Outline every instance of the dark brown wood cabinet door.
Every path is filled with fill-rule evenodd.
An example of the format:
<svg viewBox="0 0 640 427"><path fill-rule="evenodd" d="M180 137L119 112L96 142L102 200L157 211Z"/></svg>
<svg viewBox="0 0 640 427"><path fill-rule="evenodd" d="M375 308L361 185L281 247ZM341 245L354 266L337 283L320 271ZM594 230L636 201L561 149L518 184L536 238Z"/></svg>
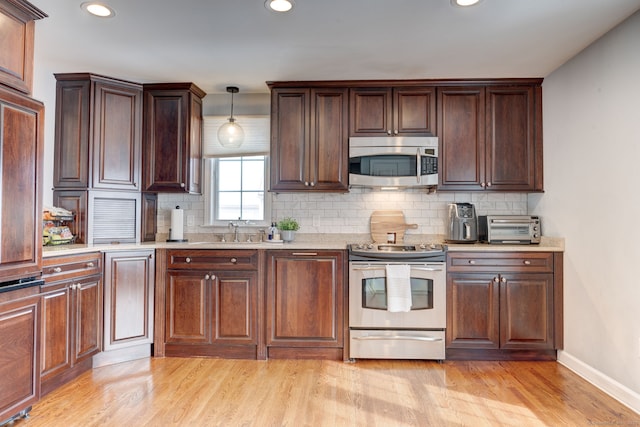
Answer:
<svg viewBox="0 0 640 427"><path fill-rule="evenodd" d="M349 125L350 127L349 136L383 136L392 134L393 121L392 118L392 88L352 88L350 94L350 116Z"/></svg>
<svg viewBox="0 0 640 427"><path fill-rule="evenodd" d="M140 185L142 121L142 87L136 87L106 83L96 82L93 91L93 110L92 114L93 126L93 168L92 187L105 189L140 190Z"/></svg>
<svg viewBox="0 0 640 427"><path fill-rule="evenodd" d="M188 165L187 165L189 180L189 186L188 190L190 194L200 194L202 190L202 151L203 129L202 106L202 98L190 95L190 113L188 134L189 150Z"/></svg>
<svg viewBox="0 0 640 427"><path fill-rule="evenodd" d="M145 184L144 191L161 191L176 190L184 192L188 183L185 166L187 151L187 143L184 132L185 123L189 120L188 113L188 96L187 92L163 91L145 91Z"/></svg>
<svg viewBox="0 0 640 427"><path fill-rule="evenodd" d="M274 89L271 96L271 191L303 190L307 188L310 180L308 175L309 165L309 122L310 94L308 89Z"/></svg>
<svg viewBox="0 0 640 427"><path fill-rule="evenodd" d="M211 344L211 322L212 296L210 275L204 271L169 271L166 275L166 282L165 333L165 343L169 344L178 343Z"/></svg>
<svg viewBox="0 0 640 427"><path fill-rule="evenodd" d="M41 103L7 90L0 89L0 142L1 158L0 181L1 203L0 224L2 235L0 242L0 281L12 280L30 275L39 276L42 266L42 228L41 217L43 150L43 116L44 108Z"/></svg>
<svg viewBox="0 0 640 427"><path fill-rule="evenodd" d="M485 135L484 131L485 121L485 91L483 87L444 87L438 89L437 99L438 121L438 133L440 147L439 158L439 190L482 190L485 182Z"/></svg>
<svg viewBox="0 0 640 427"><path fill-rule="evenodd" d="M215 305L214 316L214 344L257 344L257 331L258 325L257 320L258 273L254 271L250 272L241 271L237 272L232 271L214 272L213 284Z"/></svg>
<svg viewBox="0 0 640 427"><path fill-rule="evenodd" d="M500 344L499 324L500 320L500 295L497 275L487 274L449 274L447 280L447 317L446 344L447 348L465 348L498 349Z"/></svg>
<svg viewBox="0 0 640 427"><path fill-rule="evenodd" d="M42 298L42 318L41 351L42 359L40 372L43 381L64 371L71 368L72 359L70 351L71 347L71 328L72 298L71 289L66 285L57 290L46 293Z"/></svg>
<svg viewBox="0 0 640 427"><path fill-rule="evenodd" d="M316 191L348 191L348 89L336 89L312 89L311 94L312 105L310 126L311 134L310 149L308 153L310 168L309 172L310 186Z"/></svg>
<svg viewBox="0 0 640 427"><path fill-rule="evenodd" d="M53 184L55 188L89 188L89 169L90 107L91 97L90 93L91 83L89 79L80 80L57 80L56 87L55 134L54 167L54 180ZM55 76L60 79L60 74Z"/></svg>
<svg viewBox="0 0 640 427"><path fill-rule="evenodd" d="M435 87L415 88L393 88L394 121L393 132L394 135L417 136L431 136L435 135L436 120L436 92Z"/></svg>
<svg viewBox="0 0 640 427"><path fill-rule="evenodd" d="M102 350L102 334L103 296L102 281L101 276L94 276L74 282L72 289L75 284L74 295L74 328L75 336L73 352L73 363L79 362L98 353Z"/></svg>
<svg viewBox="0 0 640 427"><path fill-rule="evenodd" d="M343 279L342 254L335 252L287 252L283 253L271 253L269 257L267 299L267 346L310 347L343 347L343 317L342 313L343 301Z"/></svg>
<svg viewBox="0 0 640 427"><path fill-rule="evenodd" d="M0 420L6 420L38 401L40 394L39 368L40 356L39 336L40 332L40 294L0 305L0 340L3 349L0 353L0 378L2 378L2 387L0 387Z"/></svg>
<svg viewBox="0 0 640 427"><path fill-rule="evenodd" d="M508 349L554 349L553 329L553 274L509 274L500 276L500 312L501 348Z"/></svg>
<svg viewBox="0 0 640 427"><path fill-rule="evenodd" d="M494 190L523 191L542 190L542 167L541 126L540 107L541 90L539 86L499 87L488 86L487 91L487 114L486 118L487 164L486 179L487 187Z"/></svg>
<svg viewBox="0 0 640 427"><path fill-rule="evenodd" d="M150 344L153 340L153 321L154 275L155 267L153 251L119 251L105 253L104 282L104 350L108 351L143 344Z"/></svg>

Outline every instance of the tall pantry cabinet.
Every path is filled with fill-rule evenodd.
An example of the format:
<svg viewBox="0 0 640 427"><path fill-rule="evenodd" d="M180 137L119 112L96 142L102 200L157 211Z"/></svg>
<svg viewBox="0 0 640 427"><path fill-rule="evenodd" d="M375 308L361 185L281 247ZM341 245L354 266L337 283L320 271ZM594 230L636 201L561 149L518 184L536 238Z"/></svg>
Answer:
<svg viewBox="0 0 640 427"><path fill-rule="evenodd" d="M44 107L42 103L31 98L33 63L34 21L45 18L46 14L24 0L0 0L0 106L0 283L6 285L17 279L40 276L42 269L41 217ZM39 368L41 351L39 341L41 313L41 299L38 286L21 288L2 286L0 290L0 341L2 348L0 352L0 425L20 416L25 415L40 396Z"/></svg>

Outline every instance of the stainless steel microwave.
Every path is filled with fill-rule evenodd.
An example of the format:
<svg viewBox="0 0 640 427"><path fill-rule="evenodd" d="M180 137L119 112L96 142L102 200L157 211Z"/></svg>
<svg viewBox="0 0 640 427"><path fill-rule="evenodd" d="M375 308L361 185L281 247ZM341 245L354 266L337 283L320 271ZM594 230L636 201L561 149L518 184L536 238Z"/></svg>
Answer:
<svg viewBox="0 0 640 427"><path fill-rule="evenodd" d="M371 187L385 189L415 187L435 187L438 183L438 137L403 137L395 136L393 137L350 137L349 142L349 185L357 187Z"/></svg>

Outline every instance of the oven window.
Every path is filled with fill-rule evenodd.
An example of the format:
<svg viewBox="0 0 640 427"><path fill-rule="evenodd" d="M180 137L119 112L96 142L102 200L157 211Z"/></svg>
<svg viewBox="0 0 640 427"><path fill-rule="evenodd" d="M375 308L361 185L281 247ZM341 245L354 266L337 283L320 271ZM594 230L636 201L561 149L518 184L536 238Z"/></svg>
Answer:
<svg viewBox="0 0 640 427"><path fill-rule="evenodd" d="M377 277L373 278L366 278L362 279L362 304L363 308L374 309L387 310L386 282L386 278L382 277ZM410 280L412 301L411 310L433 309L433 279L411 278Z"/></svg>

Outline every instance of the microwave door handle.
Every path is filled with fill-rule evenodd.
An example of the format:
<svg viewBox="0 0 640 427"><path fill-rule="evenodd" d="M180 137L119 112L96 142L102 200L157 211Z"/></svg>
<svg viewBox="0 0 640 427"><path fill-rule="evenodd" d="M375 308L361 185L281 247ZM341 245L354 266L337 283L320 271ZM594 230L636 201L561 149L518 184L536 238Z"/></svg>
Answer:
<svg viewBox="0 0 640 427"><path fill-rule="evenodd" d="M421 157L420 148L417 148L417 157L416 155L417 161L417 168L416 172L417 184L420 184L421 180Z"/></svg>

